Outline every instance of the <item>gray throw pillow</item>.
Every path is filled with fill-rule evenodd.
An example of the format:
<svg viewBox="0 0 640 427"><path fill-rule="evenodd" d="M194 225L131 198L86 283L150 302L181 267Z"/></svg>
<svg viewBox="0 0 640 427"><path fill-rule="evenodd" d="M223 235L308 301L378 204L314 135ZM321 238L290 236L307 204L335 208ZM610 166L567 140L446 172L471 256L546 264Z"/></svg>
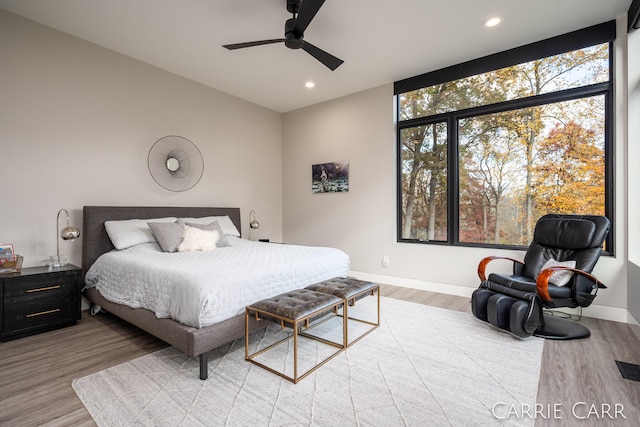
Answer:
<svg viewBox="0 0 640 427"><path fill-rule="evenodd" d="M188 222L187 221L186 225L204 230L211 231L215 230L219 232L220 238L215 245L218 247L222 247L231 246L231 245L226 238L224 234L218 221L213 222L208 224L200 224Z"/></svg>
<svg viewBox="0 0 640 427"><path fill-rule="evenodd" d="M148 225L161 248L165 252L176 252L178 245L183 241L183 233L184 223L179 220L172 222L148 222L147 225Z"/></svg>

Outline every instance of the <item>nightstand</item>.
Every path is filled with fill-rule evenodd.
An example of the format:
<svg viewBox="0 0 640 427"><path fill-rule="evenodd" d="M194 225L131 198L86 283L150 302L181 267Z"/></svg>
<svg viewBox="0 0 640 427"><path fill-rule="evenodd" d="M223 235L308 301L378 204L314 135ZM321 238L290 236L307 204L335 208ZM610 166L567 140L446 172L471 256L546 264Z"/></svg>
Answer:
<svg viewBox="0 0 640 427"><path fill-rule="evenodd" d="M80 319L81 313L80 282L81 268L71 265L53 269L46 267L35 267L25 268L19 273L0 275L0 342L31 335L74 324Z"/></svg>

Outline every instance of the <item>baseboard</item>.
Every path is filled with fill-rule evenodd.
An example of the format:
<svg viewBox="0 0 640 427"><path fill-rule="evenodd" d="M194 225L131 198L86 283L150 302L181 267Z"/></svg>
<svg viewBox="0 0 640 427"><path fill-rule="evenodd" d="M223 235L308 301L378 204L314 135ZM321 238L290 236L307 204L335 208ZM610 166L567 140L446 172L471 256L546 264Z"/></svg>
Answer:
<svg viewBox="0 0 640 427"><path fill-rule="evenodd" d="M349 275L359 279L378 283L398 286L415 289L465 297L470 297L475 289L463 286L424 281L413 279L367 273L355 271L350 271Z"/></svg>
<svg viewBox="0 0 640 427"><path fill-rule="evenodd" d="M355 271L350 271L349 275L360 279L379 283L416 289L470 298L476 287L471 287L433 282L397 277L374 274ZM582 316L624 323L637 323L626 309L593 304L582 310ZM562 309L561 311L573 314L579 314L579 309Z"/></svg>

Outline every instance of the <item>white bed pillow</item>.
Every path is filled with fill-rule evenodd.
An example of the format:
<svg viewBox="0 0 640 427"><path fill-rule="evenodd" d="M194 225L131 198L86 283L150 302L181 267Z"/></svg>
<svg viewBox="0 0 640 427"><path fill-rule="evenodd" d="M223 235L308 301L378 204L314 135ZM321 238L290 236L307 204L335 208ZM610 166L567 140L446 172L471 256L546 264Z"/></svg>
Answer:
<svg viewBox="0 0 640 427"><path fill-rule="evenodd" d="M105 221L104 225L107 233L111 241L116 249L120 250L140 244L157 242L151 230L146 222L175 222L177 217L164 217L166 218L146 219L139 219L121 220Z"/></svg>
<svg viewBox="0 0 640 427"><path fill-rule="evenodd" d="M239 237L241 237L239 232L229 217L230 216L208 216L210 217L192 218L183 218L184 222L187 223L200 224L207 225L215 221L218 221L224 235L229 235Z"/></svg>
<svg viewBox="0 0 640 427"><path fill-rule="evenodd" d="M553 284L557 286L563 286L567 284L570 280L574 273L571 271L565 270L563 271L557 271L550 276L548 282ZM565 261L561 262L551 258L549 258L542 267L541 270L542 271L550 267L554 267L559 266L566 267L575 268L576 264L576 260Z"/></svg>
<svg viewBox="0 0 640 427"><path fill-rule="evenodd" d="M177 250L179 252L202 251L210 251L216 249L216 245L220 237L220 234L218 230L205 230L195 227L189 226L185 226L184 229L182 242L178 245Z"/></svg>

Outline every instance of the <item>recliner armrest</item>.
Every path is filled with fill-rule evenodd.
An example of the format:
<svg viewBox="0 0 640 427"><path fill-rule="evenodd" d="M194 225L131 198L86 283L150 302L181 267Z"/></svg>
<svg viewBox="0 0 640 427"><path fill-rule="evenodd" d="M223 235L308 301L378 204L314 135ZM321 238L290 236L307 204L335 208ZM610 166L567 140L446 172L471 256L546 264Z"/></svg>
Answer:
<svg viewBox="0 0 640 427"><path fill-rule="evenodd" d="M540 272L536 281L536 285L537 291L541 298L546 301L553 301L548 291L549 279L556 271L565 270L569 270L592 281L599 288L608 288L594 276L581 270L573 268L561 266L556 266L547 268Z"/></svg>
<svg viewBox="0 0 640 427"><path fill-rule="evenodd" d="M486 275L485 271L487 266L491 261L500 259L512 261L512 262L524 265L523 262L512 258L499 256L489 256L481 260L478 266L478 275L481 281L486 281Z"/></svg>

